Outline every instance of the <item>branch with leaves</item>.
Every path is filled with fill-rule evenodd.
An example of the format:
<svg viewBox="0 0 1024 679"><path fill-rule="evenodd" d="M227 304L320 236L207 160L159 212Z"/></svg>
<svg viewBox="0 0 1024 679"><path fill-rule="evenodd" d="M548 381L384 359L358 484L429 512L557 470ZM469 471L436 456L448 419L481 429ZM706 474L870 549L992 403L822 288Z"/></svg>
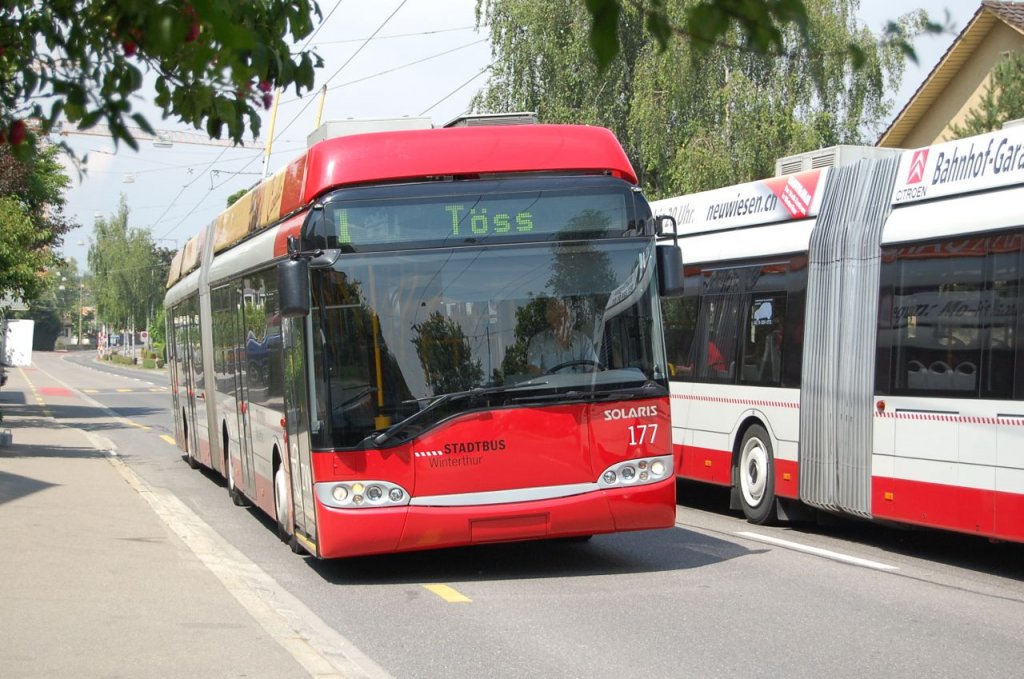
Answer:
<svg viewBox="0 0 1024 679"><path fill-rule="evenodd" d="M604 71L620 52L620 40L618 30L623 9L628 8L642 16L644 27L664 51L673 36L691 43L695 50L705 53L717 47L760 55L785 56L791 47L785 36L793 28L801 37L804 49L813 42L805 0L701 0L679 10L668 0L584 0L592 19L590 42L600 71ZM951 32L951 20L947 10L945 23L935 22L924 15L924 21L911 33L905 22L889 21L883 31L879 44L893 46L913 62L918 61L911 41L917 32L932 34ZM861 44L851 41L845 46L855 68L863 67L868 58ZM738 41L732 42L726 39L731 34L738 35Z"/></svg>
<svg viewBox="0 0 1024 679"><path fill-rule="evenodd" d="M223 134L240 144L247 129L254 137L260 133L259 110L270 107L272 88L294 86L297 95L313 87L315 70L323 61L314 51L291 52L292 47L312 32L320 10L314 0L263 0L254 3L225 0L9 0L0 5L0 142L10 144L21 159L33 154L33 136L48 134L63 116L83 130L102 122L110 128L115 143L123 142L134 149L138 146L129 129L132 123L151 135L154 131L144 116L133 110L133 100L146 84L147 76L154 79L155 103L167 117L174 117L219 139Z"/></svg>

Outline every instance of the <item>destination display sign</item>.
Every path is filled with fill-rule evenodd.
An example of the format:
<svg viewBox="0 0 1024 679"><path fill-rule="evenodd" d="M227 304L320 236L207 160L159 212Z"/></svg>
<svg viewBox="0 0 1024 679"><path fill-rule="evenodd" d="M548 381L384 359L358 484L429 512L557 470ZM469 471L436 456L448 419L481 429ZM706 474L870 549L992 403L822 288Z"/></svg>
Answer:
<svg viewBox="0 0 1024 679"><path fill-rule="evenodd" d="M572 194L531 191L513 194L487 194L364 201L339 201L325 205L330 230L329 240L337 242L335 246L366 246L420 242L442 242L461 243L515 237L527 237L541 239L618 237L628 227L630 218L626 194L620 191Z"/></svg>

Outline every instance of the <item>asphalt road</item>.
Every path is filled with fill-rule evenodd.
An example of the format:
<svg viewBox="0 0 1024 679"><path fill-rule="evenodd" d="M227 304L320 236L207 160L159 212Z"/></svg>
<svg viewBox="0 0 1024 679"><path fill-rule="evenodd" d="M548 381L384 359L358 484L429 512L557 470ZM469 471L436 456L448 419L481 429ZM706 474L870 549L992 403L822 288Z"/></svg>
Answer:
<svg viewBox="0 0 1024 679"><path fill-rule="evenodd" d="M991 543L972 537L848 522L765 528L750 525L729 510L726 492L682 483L675 529L596 537L588 543L523 543L324 562L294 555L274 535L271 522L254 510L234 508L216 474L191 471L171 442L173 427L166 374L96 364L89 355L35 353L35 364L81 394L84 408L102 406L119 417L112 424L107 417L93 434L108 438L126 463L152 488L169 491L327 627L366 656L366 676L421 677L711 677L1018 676L1024 666L1024 545Z"/></svg>

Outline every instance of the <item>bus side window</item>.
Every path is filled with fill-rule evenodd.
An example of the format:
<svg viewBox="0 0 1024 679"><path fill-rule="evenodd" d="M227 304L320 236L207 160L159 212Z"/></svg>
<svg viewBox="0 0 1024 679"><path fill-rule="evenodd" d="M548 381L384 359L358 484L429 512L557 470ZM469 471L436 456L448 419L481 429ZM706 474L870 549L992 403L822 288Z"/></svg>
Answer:
<svg viewBox="0 0 1024 679"><path fill-rule="evenodd" d="M726 295L705 296L702 300L695 340L691 347L691 355L696 377L701 380L713 382L733 382L736 374L736 352L739 334L743 320L746 295L740 294L724 294Z"/></svg>
<svg viewBox="0 0 1024 679"><path fill-rule="evenodd" d="M669 376L671 380L682 380L692 372L691 355L691 347L696 329L699 298L695 296L667 298L662 300L662 310L666 349L669 365Z"/></svg>
<svg viewBox="0 0 1024 679"><path fill-rule="evenodd" d="M1019 371L1019 348L1016 340L1020 323L1021 233L1010 233L899 246L882 267L894 267L893 289L888 328L882 328L893 343L891 375L893 393L936 393L968 398L1012 398L1014 394L1014 377ZM879 345L882 349L884 341L880 333Z"/></svg>
<svg viewBox="0 0 1024 679"><path fill-rule="evenodd" d="M1022 311L1021 302L1021 277L1024 272L1021 266L1021 245L1024 240L1024 234L1017 233L1005 238L1001 242L1007 251L992 252L989 256L992 274L986 293L988 300L982 307L981 327L986 330L984 351L988 355L983 359L982 397L1006 399L1023 396L1019 384L1015 393L1014 376L1021 372L1017 359L1020 351L1017 334Z"/></svg>
<svg viewBox="0 0 1024 679"><path fill-rule="evenodd" d="M746 330L742 339L743 366L740 378L741 383L771 386L778 386L781 381L782 353L786 300L784 293L769 295L753 295L750 305Z"/></svg>

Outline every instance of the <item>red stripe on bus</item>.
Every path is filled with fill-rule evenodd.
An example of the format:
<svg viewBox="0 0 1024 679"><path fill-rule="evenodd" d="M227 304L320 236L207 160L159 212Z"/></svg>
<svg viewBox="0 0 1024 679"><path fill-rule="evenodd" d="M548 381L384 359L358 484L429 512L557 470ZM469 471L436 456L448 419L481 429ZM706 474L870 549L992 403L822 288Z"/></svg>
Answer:
<svg viewBox="0 0 1024 679"><path fill-rule="evenodd" d="M913 421L926 421L1006 426L1024 426L1024 418L1014 416L1014 417L973 416L937 413L907 412L880 412L876 410L875 416L884 419L908 420Z"/></svg>
<svg viewBox="0 0 1024 679"><path fill-rule="evenodd" d="M686 479L710 483L722 486L732 486L732 453L728 451L685 445L675 445L677 461L677 476ZM799 467L796 461L775 458L774 462L775 492L777 496L796 499L799 497Z"/></svg>
<svg viewBox="0 0 1024 679"><path fill-rule="evenodd" d="M671 398L681 400L739 405L755 407L770 407L799 409L799 403L773 400L732 398L728 397L709 396L690 394L672 394Z"/></svg>
<svg viewBox="0 0 1024 679"><path fill-rule="evenodd" d="M1024 514L1024 495L992 490L962 487L885 477L873 477L872 482L872 515L878 519L887 519L904 523L980 535L1003 540L1024 541L1024 524L1019 520Z"/></svg>

